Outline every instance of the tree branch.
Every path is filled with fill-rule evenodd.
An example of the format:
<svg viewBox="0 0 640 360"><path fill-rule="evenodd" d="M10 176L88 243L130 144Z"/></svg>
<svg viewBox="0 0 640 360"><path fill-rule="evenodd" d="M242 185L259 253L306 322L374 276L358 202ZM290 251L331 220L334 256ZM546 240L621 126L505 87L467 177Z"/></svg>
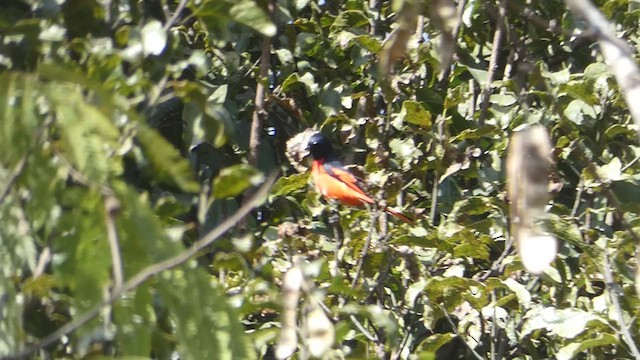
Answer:
<svg viewBox="0 0 640 360"><path fill-rule="evenodd" d="M63 336L74 331L95 317L99 315L102 309L116 301L126 292L136 288L152 277L162 272L176 267L184 263L200 252L204 248L208 246L215 241L232 228L252 210L259 204L268 193L276 178L278 172L273 172L266 180L266 181L250 199L231 216L214 229L205 235L180 254L168 259L149 266L140 271L130 279L118 290L114 290L108 298L102 302L95 305L91 309L42 339L40 342L21 351L4 357L0 357L0 360L18 360L29 356L41 349L52 344Z"/></svg>
<svg viewBox="0 0 640 360"><path fill-rule="evenodd" d="M623 311L620 303L618 291L618 286L614 281L608 252L605 250L604 257L604 274L606 287L608 290L609 296L614 308L620 328L620 332L624 340L635 359L640 359L640 352L637 347L626 323L624 319Z"/></svg>
<svg viewBox="0 0 640 360"><path fill-rule="evenodd" d="M492 46L492 51L490 59L487 80L482 93L481 112L479 118L479 126L483 126L487 116L488 115L489 101L492 89L492 83L495 77L498 64L498 57L501 50L504 35L504 22L506 15L507 0L500 0L498 15L499 14L496 24Z"/></svg>
<svg viewBox="0 0 640 360"><path fill-rule="evenodd" d="M104 201L105 211L105 220L108 240L111 252L113 277L114 282L112 292L116 292L120 290L124 281L122 260L118 237L115 222L115 217L120 207L119 201L113 196L106 196Z"/></svg>
<svg viewBox="0 0 640 360"><path fill-rule="evenodd" d="M583 18L595 31L595 36L600 46L601 52L612 73L613 73L624 97L630 112L632 118L638 129L638 135L640 138L640 70L633 58L633 52L626 42L617 37L611 25L598 9L589 0L565 0L566 6L576 15Z"/></svg>
<svg viewBox="0 0 640 360"><path fill-rule="evenodd" d="M254 167L257 165L258 149L260 145L261 132L266 115L265 106L265 83L268 83L268 72L270 67L271 47L271 38L267 36L263 36L259 72L254 103L254 109L250 131L249 149L248 160L249 164ZM275 7L275 0L269 0L267 5L268 9L268 14L270 17L273 15Z"/></svg>

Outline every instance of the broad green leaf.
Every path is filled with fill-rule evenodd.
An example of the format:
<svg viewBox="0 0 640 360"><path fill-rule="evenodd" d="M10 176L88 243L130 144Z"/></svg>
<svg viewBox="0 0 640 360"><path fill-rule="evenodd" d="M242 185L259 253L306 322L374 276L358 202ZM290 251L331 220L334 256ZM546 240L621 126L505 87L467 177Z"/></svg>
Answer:
<svg viewBox="0 0 640 360"><path fill-rule="evenodd" d="M229 10L229 16L233 20L248 26L266 36L274 36L276 33L276 27L271 21L262 8L252 0L240 0L233 5Z"/></svg>
<svg viewBox="0 0 640 360"><path fill-rule="evenodd" d="M593 348L619 344L619 340L615 335L603 333L599 333L596 337L589 339L573 342L567 345L560 348L556 354L556 359L561 360L567 360L574 359L577 355Z"/></svg>
<svg viewBox="0 0 640 360"><path fill-rule="evenodd" d="M0 153L0 164L4 165L8 167L13 167L29 148L33 147L37 127L42 121L36 113L37 108L35 101L39 94L39 89L37 78L32 75L25 75L17 73L5 72L0 75L0 119L0 143L12 145L5 145Z"/></svg>
<svg viewBox="0 0 640 360"><path fill-rule="evenodd" d="M417 125L423 128L431 128L431 113L422 106L419 102L411 101L405 101L402 105L402 109L399 116L406 122L412 124Z"/></svg>
<svg viewBox="0 0 640 360"><path fill-rule="evenodd" d="M151 343L152 331L155 325L155 315L153 312L153 298L149 288L149 285L145 284L136 289L134 296L125 298L114 305L114 322L118 327L117 337L121 345L119 349L120 354L128 358L138 356L143 357L148 356L151 351L152 341ZM130 321L135 318L137 321Z"/></svg>
<svg viewBox="0 0 640 360"><path fill-rule="evenodd" d="M218 199L234 197L240 194L252 185L258 185L264 181L264 176L257 169L245 164L240 164L222 169L219 175L214 179L213 186L213 194L214 198Z"/></svg>
<svg viewBox="0 0 640 360"><path fill-rule="evenodd" d="M381 42L377 39L369 35L362 35L355 37L355 39L359 45L360 44L363 48L364 48L370 52L376 54L381 50L382 46Z"/></svg>
<svg viewBox="0 0 640 360"><path fill-rule="evenodd" d="M436 277L429 279L425 289L425 293L432 302L438 303L442 303L447 311L451 311L457 306L469 299L469 292L471 288L478 288L483 286L474 280L456 276L451 277Z"/></svg>
<svg viewBox="0 0 640 360"><path fill-rule="evenodd" d="M601 179L605 181L617 181L622 180L622 172L621 174L622 165L618 157L612 159L609 163L604 165L597 168L597 172Z"/></svg>
<svg viewBox="0 0 640 360"><path fill-rule="evenodd" d="M100 109L88 103L81 94L81 90L77 85L54 83L47 85L46 93L50 99L57 115L57 123L61 125L64 142L62 143L63 149L67 152L74 167L90 180L99 183L105 182L111 173L110 158L115 151L120 133L109 117L111 114L105 113Z"/></svg>
<svg viewBox="0 0 640 360"><path fill-rule="evenodd" d="M216 286L211 283L202 269L188 265L178 269L165 272L159 279L159 289L162 300L166 305L176 326L176 334L179 346L177 350L183 358L196 359L218 359L222 360L243 359L251 359L255 358L254 352L250 347L244 334L244 330L237 313L228 303L224 293Z"/></svg>
<svg viewBox="0 0 640 360"><path fill-rule="evenodd" d="M603 63L599 62L597 63L593 63L589 65L585 68L584 73L585 77L589 79L596 80L602 77L610 77L611 73L607 65Z"/></svg>
<svg viewBox="0 0 640 360"><path fill-rule="evenodd" d="M454 253L453 253L455 257L469 257L481 260L489 260L489 249L486 245L477 243L464 243L459 245L454 248Z"/></svg>
<svg viewBox="0 0 640 360"><path fill-rule="evenodd" d="M435 354L437 350L450 341L454 339L456 335L452 333L446 333L442 334L435 334L431 335L422 341L418 346L421 354L419 359L436 359Z"/></svg>
<svg viewBox="0 0 640 360"><path fill-rule="evenodd" d="M198 190L199 184L195 181L192 168L187 160L180 156L179 152L169 143L155 131L140 123L137 130L137 137L148 161L154 171L154 177L160 181L175 185L188 192L194 192Z"/></svg>
<svg viewBox="0 0 640 360"><path fill-rule="evenodd" d="M505 107L514 105L517 101L517 98L512 94L494 94L490 96L490 103Z"/></svg>
<svg viewBox="0 0 640 360"><path fill-rule="evenodd" d="M308 181L309 177L308 173L303 173L299 174L294 174L287 177L281 177L277 180L272 189L271 194L272 196L277 197L285 195L288 195L306 188L309 180Z"/></svg>
<svg viewBox="0 0 640 360"><path fill-rule="evenodd" d="M598 317L592 313L573 308L559 309L552 307L536 307L527 314L527 319L523 325L521 336L526 336L536 329L545 329L561 337L568 339L572 339L587 329L587 323L593 320L600 321Z"/></svg>
<svg viewBox="0 0 640 360"><path fill-rule="evenodd" d="M510 278L503 281L503 284L507 286L510 290L514 292L518 299L518 301L522 307L526 309L530 307L532 298L530 293L525 286L519 283L513 279Z"/></svg>
<svg viewBox="0 0 640 360"><path fill-rule="evenodd" d="M356 10L347 10L340 13L335 19L333 23L330 28L331 33L337 33L337 32L351 28L353 29L358 28L362 28L369 25L369 20L362 11Z"/></svg>
<svg viewBox="0 0 640 360"><path fill-rule="evenodd" d="M483 69L479 69L468 67L467 68L467 69L478 83L481 85L479 86L485 86L486 83L488 78L488 71L487 71Z"/></svg>

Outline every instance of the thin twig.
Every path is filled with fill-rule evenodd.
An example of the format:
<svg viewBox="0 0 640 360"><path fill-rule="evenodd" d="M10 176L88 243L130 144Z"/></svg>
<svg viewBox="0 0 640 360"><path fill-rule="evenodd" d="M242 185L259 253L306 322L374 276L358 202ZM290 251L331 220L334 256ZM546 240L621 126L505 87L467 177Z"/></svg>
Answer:
<svg viewBox="0 0 640 360"><path fill-rule="evenodd" d="M640 160L640 155L638 155L631 161L627 164L621 168L621 172L624 172Z"/></svg>
<svg viewBox="0 0 640 360"><path fill-rule="evenodd" d="M579 208L580 202L581 200L584 187L582 180L581 178L576 189L576 196L570 215L574 219L576 215Z"/></svg>
<svg viewBox="0 0 640 360"><path fill-rule="evenodd" d="M28 159L30 155L30 152L26 152L22 157L16 165L11 173L11 174L6 182L6 186L0 195L0 204L2 204L9 193L12 187L15 182L23 172L25 170Z"/></svg>
<svg viewBox="0 0 640 360"><path fill-rule="evenodd" d="M623 311L620 302L618 293L619 289L618 285L614 281L611 266L609 259L609 254L605 250L604 257L604 274L606 287L615 312L618 318L617 320L620 327L620 332L625 342L626 343L635 359L640 359L640 352L637 347L626 323L624 319Z"/></svg>
<svg viewBox="0 0 640 360"><path fill-rule="evenodd" d="M130 279L121 287L119 291L113 291L107 299L98 304L94 305L91 309L77 317L72 321L45 337L38 343L19 352L2 357L0 357L0 360L18 360L29 356L41 349L52 344L63 336L77 329L95 317L98 316L104 307L109 305L116 301L126 292L136 288L151 278L166 270L174 268L186 262L196 255L203 249L218 239L230 229L234 227L242 219L261 202L268 193L276 178L278 172L274 172L267 178L265 183L261 186L255 194L232 215L193 244L183 252L171 258L149 266L140 271Z"/></svg>
<svg viewBox="0 0 640 360"><path fill-rule="evenodd" d="M492 83L495 77L498 64L498 57L502 47L504 30L505 26L504 25L506 14L507 0L500 0L499 11L499 15L496 24L496 28L494 34L487 78L486 82L483 89L482 96L481 110L479 118L479 126L483 126L488 114L489 102L492 89Z"/></svg>
<svg viewBox="0 0 640 360"><path fill-rule="evenodd" d="M111 252L113 277L114 282L113 285L112 292L116 292L120 290L124 281L122 260L118 237L115 222L115 217L120 207L119 201L113 196L106 196L104 201L105 211L105 220L108 240Z"/></svg>
<svg viewBox="0 0 640 360"><path fill-rule="evenodd" d="M37 264L33 272L32 278L36 278L43 274L48 263L51 261L52 255L51 247L48 245L43 248L43 249L38 259Z"/></svg>
<svg viewBox="0 0 640 360"><path fill-rule="evenodd" d="M268 72L270 67L271 47L271 37L264 35L262 43L259 72L254 103L254 110L251 124L249 146L248 161L250 165L255 167L257 165L258 149L260 145L262 128L267 116L265 109L265 82L268 82ZM267 5L268 9L268 13L271 18L275 10L275 0L269 0Z"/></svg>
<svg viewBox="0 0 640 360"><path fill-rule="evenodd" d="M372 211L371 220L371 225L367 236L365 242L357 267L356 272L352 280L351 287L354 288L356 287L361 271L368 253L368 250L372 239L372 235L375 230L375 224L377 220L378 214L378 210L375 206Z"/></svg>
<svg viewBox="0 0 640 360"><path fill-rule="evenodd" d="M476 358L480 360L484 360L484 358L477 352L471 346L460 334L458 330L456 325L452 321L451 317L447 311L442 305L438 305L443 313L446 319L450 325L454 334L462 340L462 341L471 352L474 356ZM478 341L474 339L476 342Z"/></svg>
<svg viewBox="0 0 640 360"><path fill-rule="evenodd" d="M431 224L435 224L436 220L436 218L435 220L436 215L438 196L439 174L437 170L435 170L434 173L434 180L431 195L431 201L430 216Z"/></svg>
<svg viewBox="0 0 640 360"><path fill-rule="evenodd" d="M171 17L167 21L163 27L163 29L165 32L169 30L173 25L182 11L185 7L188 1L189 0L181 0L180 2L174 11Z"/></svg>
<svg viewBox="0 0 640 360"><path fill-rule="evenodd" d="M494 261L491 266L489 270L482 275L479 279L481 281L485 281L499 269L503 260L508 256L511 251L513 243L513 240L510 238L506 240L505 247L499 258Z"/></svg>
<svg viewBox="0 0 640 360"><path fill-rule="evenodd" d="M349 317L352 321L358 330L370 341L376 343L378 342L378 339L367 330L354 315L350 315Z"/></svg>
<svg viewBox="0 0 640 360"><path fill-rule="evenodd" d="M340 250L342 249L344 241L344 235L340 223L340 217L339 212L337 207L331 205L330 209L331 213L329 216L329 224L333 229L334 237L333 239L336 245L334 256L335 257L334 262L334 269L336 272L339 268L341 260L340 254Z"/></svg>

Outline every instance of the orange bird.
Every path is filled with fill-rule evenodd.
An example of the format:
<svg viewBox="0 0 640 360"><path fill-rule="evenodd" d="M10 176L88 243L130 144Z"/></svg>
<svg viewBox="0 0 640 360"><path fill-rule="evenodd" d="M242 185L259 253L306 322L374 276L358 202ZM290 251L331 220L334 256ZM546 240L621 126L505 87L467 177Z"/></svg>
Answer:
<svg viewBox="0 0 640 360"><path fill-rule="evenodd" d="M309 140L308 144L309 150L314 160L311 171L316 189L327 199L333 199L350 206L361 206L365 204L377 206L376 202L368 195L360 185L361 181L342 165L335 155L328 139L320 133L315 133ZM384 206L383 211L398 218L407 223L412 224L413 220L403 214Z"/></svg>

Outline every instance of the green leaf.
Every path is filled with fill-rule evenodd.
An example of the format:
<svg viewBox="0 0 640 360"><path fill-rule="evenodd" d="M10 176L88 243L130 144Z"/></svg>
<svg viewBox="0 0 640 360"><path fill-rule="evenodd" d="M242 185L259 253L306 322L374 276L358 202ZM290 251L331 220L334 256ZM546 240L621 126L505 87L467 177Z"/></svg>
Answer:
<svg viewBox="0 0 640 360"><path fill-rule="evenodd" d="M309 177L309 173L302 173L300 174L294 174L287 177L280 177L276 182L273 187L271 191L271 195L275 197L292 194L293 193L307 188L308 181Z"/></svg>
<svg viewBox="0 0 640 360"><path fill-rule="evenodd" d="M382 47L382 43L376 38L369 35L361 35L356 37L355 38L356 42L365 49L372 53L376 54L380 51Z"/></svg>
<svg viewBox="0 0 640 360"><path fill-rule="evenodd" d="M485 245L478 242L474 243L464 243L459 245L455 247L453 253L455 257L470 257L475 259L484 260L489 260L489 248Z"/></svg>
<svg viewBox="0 0 640 360"><path fill-rule="evenodd" d="M536 329L546 329L554 334L567 339L573 338L587 329L587 324L593 320L599 321L598 317L592 313L573 308L559 309L552 307L536 307L529 312L526 320L522 328L521 336L526 336Z"/></svg>
<svg viewBox="0 0 640 360"><path fill-rule="evenodd" d="M193 170L187 160L180 156L179 152L159 134L145 125L139 124L137 132L137 137L144 152L146 158L153 169L155 178L162 182L178 186L184 191L195 192L199 189L199 184L194 178Z"/></svg>
<svg viewBox="0 0 640 360"><path fill-rule="evenodd" d="M57 120L63 131L63 148L69 155L74 167L90 180L99 183L105 182L110 174L110 158L115 151L120 132L108 117L112 114L106 114L100 109L88 103L84 98L79 87L75 85L53 82L47 87L46 92L57 114Z"/></svg>
<svg viewBox="0 0 640 360"><path fill-rule="evenodd" d="M369 26L369 20L362 11L356 10L347 10L340 13L335 19L333 23L330 28L330 32L335 34L340 31L345 30L349 28L361 28Z"/></svg>
<svg viewBox="0 0 640 360"><path fill-rule="evenodd" d="M517 297L520 304L525 309L530 307L532 298L530 293L525 286L519 283L513 279L510 278L503 281L503 284L507 286L510 290L514 292Z"/></svg>
<svg viewBox="0 0 640 360"><path fill-rule="evenodd" d="M8 167L15 165L18 161L34 143L34 138L37 127L41 121L36 114L36 109L35 102L41 85L35 76L9 72L0 73L0 119L0 143L5 144L11 144L11 146L4 146L2 151L0 151L0 163Z"/></svg>
<svg viewBox="0 0 640 360"><path fill-rule="evenodd" d="M621 168L622 170L622 165L619 158L615 157L607 164L597 167L596 171L601 180L606 181L617 181L622 180L622 175Z"/></svg>
<svg viewBox="0 0 640 360"><path fill-rule="evenodd" d="M512 94L494 94L490 96L490 103L505 107L514 105L517 101L517 98Z"/></svg>
<svg viewBox="0 0 640 360"><path fill-rule="evenodd" d="M555 357L559 360L567 360L574 359L577 355L593 348L619 344L619 340L615 335L604 333L597 333L595 337L584 340L571 343L559 349Z"/></svg>
<svg viewBox="0 0 640 360"><path fill-rule="evenodd" d="M229 11L229 16L233 20L248 26L266 36L274 36L276 33L276 28L262 8L252 0L240 0L231 7Z"/></svg>
<svg viewBox="0 0 640 360"><path fill-rule="evenodd" d="M217 286L213 286L202 269L188 266L169 271L159 277L159 290L163 301L166 305L176 326L176 334L179 346L178 351L182 358L195 359L218 359L222 360L243 359L251 359L255 358L254 352L250 347L245 336L243 326L240 322L237 311L228 304L224 294Z"/></svg>
<svg viewBox="0 0 640 360"><path fill-rule="evenodd" d="M456 335L452 333L444 333L442 334L435 334L431 335L426 338L418 345L418 349L420 349L422 354L419 358L422 359L436 359L435 354L437 350L455 338L456 338Z"/></svg>
<svg viewBox="0 0 640 360"><path fill-rule="evenodd" d="M214 198L218 199L234 197L240 194L252 185L257 185L263 182L264 178L263 174L251 166L244 164L240 164L222 169L219 175L214 179L213 186L213 194Z"/></svg>
<svg viewBox="0 0 640 360"><path fill-rule="evenodd" d="M420 103L413 101L408 100L403 102L401 111L399 116L406 122L412 124L417 125L423 128L430 128L432 124L431 119L432 116L430 112L423 107Z"/></svg>
<svg viewBox="0 0 640 360"><path fill-rule="evenodd" d="M632 182L628 181L617 181L610 184L611 189L616 195L620 203L625 211L633 211L635 212L640 211L640 188L637 183Z"/></svg>

